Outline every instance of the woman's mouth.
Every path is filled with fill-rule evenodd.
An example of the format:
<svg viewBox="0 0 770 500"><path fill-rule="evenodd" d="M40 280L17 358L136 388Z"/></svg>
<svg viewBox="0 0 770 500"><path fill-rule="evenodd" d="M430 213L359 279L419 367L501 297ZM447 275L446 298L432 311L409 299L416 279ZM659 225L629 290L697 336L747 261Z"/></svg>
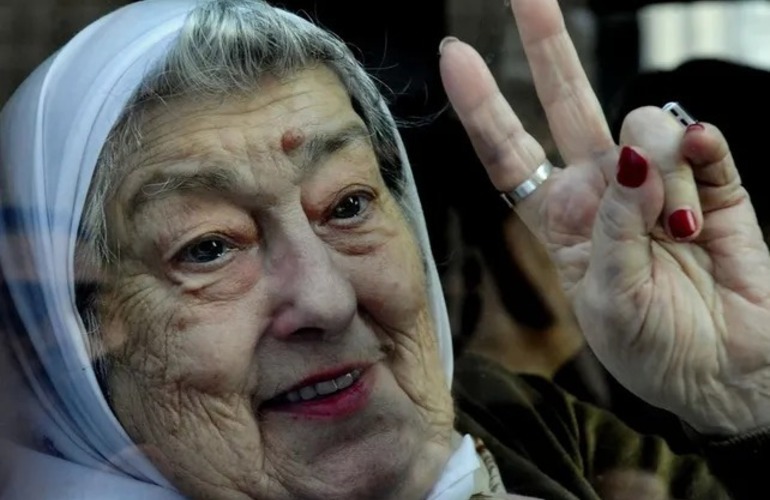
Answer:
<svg viewBox="0 0 770 500"><path fill-rule="evenodd" d="M361 376L361 371L357 368L337 378L320 382L302 387L300 389L287 392L285 396L289 403L293 403L316 400L339 392L353 385Z"/></svg>
<svg viewBox="0 0 770 500"><path fill-rule="evenodd" d="M372 369L355 368L344 372L337 371L332 375L324 375L312 377L302 385L279 395L265 402L262 406L263 410L284 412L311 418L339 418L348 416L364 408L368 402L372 384Z"/></svg>

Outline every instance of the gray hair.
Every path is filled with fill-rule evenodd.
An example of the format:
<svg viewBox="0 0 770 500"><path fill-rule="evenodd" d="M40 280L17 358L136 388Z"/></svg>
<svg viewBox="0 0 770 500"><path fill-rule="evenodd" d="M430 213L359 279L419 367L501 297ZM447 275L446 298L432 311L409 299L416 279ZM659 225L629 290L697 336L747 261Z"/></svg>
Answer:
<svg viewBox="0 0 770 500"><path fill-rule="evenodd" d="M270 6L262 0L207 0L191 11L176 41L163 62L146 77L130 100L121 117L111 131L99 158L80 224L83 246L78 259L81 264L91 269L99 269L116 258L116 251L109 247L105 209L106 205L127 173L128 163L127 158L141 147L143 114L150 108L179 97L219 97L227 95L254 93L264 76L282 77L318 65L326 65L338 76L349 94L354 108L366 124L386 183L401 206L405 209L402 166L399 157L395 126L383 104L379 90L344 43L334 35L300 18ZM95 290L83 289L77 294L80 312L88 332L94 333L98 328Z"/></svg>

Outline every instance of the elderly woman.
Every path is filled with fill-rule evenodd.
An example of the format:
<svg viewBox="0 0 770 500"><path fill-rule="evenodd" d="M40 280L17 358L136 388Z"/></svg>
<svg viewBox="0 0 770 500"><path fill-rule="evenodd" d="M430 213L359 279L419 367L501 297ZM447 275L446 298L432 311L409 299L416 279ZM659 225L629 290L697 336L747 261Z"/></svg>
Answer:
<svg viewBox="0 0 770 500"><path fill-rule="evenodd" d="M517 0L513 2L539 93L568 169L551 170L539 145L524 132L474 49L452 38L442 44L441 70L448 94L494 184L548 244L587 339L610 370L642 398L678 414L702 443L705 457L676 457L656 438L638 436L610 416L580 404L540 379L518 377L478 357L453 362L446 315L409 166L392 122L373 84L340 41L308 23L256 0L148 0L129 5L90 26L32 74L3 110L1 123L3 324L7 374L3 481L7 498L418 499L516 498L593 499L628 488L632 495L692 498L750 497L768 452L766 425L770 424L769 331L770 259L723 137L712 125L694 124L686 129L659 109L639 109L628 116L619 147L613 142L562 23L556 0ZM638 480L657 477L664 490Z"/></svg>

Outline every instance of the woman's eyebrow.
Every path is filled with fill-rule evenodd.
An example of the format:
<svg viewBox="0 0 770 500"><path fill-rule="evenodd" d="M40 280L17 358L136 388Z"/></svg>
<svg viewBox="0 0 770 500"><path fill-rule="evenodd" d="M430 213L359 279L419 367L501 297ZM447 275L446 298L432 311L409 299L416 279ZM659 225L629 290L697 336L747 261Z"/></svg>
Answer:
<svg viewBox="0 0 770 500"><path fill-rule="evenodd" d="M305 177L313 172L330 156L354 142L361 142L367 145L371 145L371 134L361 122L354 122L345 125L335 130L316 133L309 137L307 141L297 148L297 164L301 176Z"/></svg>
<svg viewBox="0 0 770 500"><path fill-rule="evenodd" d="M233 193L243 192L243 181L233 169L222 166L212 166L185 171L160 171L153 175L142 184L129 199L127 206L127 215L130 220L143 208L149 203L162 199L169 195L190 192L206 192Z"/></svg>
<svg viewBox="0 0 770 500"><path fill-rule="evenodd" d="M214 164L184 171L159 171L146 180L130 197L127 206L127 214L130 221L148 203L162 199L169 195L190 192L240 193L244 192L244 182L235 170L224 165ZM370 146L370 133L361 122L355 122L343 126L336 130L313 133L297 150L295 163L302 178L313 173L327 158L350 144L359 141Z"/></svg>

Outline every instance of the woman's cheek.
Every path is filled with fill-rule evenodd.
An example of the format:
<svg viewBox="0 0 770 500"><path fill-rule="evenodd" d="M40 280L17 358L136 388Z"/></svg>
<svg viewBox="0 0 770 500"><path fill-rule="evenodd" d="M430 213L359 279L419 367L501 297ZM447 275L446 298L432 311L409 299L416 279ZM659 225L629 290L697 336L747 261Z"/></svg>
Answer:
<svg viewBox="0 0 770 500"><path fill-rule="evenodd" d="M398 330L410 329L424 310L427 302L426 285L423 267L420 263L419 254L414 250L411 239L399 238L391 243L380 246L375 253L359 259L354 272L357 292L361 305L375 320Z"/></svg>
<svg viewBox="0 0 770 500"><path fill-rule="evenodd" d="M264 327L258 319L265 316L266 301L258 288L259 263L253 250L249 256L246 251L236 256L225 266L210 275L197 275L177 285L156 277L146 275L124 282L119 288L113 304L121 304L109 315L114 319L107 324L105 342L116 360L148 379L143 383L153 385L175 383L192 386L207 393L244 387L243 374L248 372L259 333ZM200 281L194 287L189 284L196 280Z"/></svg>
<svg viewBox="0 0 770 500"><path fill-rule="evenodd" d="M104 341L115 349L132 347L132 344L144 345L151 341L153 326L160 322L168 320L173 311L167 306L173 299L169 289L155 275L137 266L130 267L124 264L116 274L117 278L109 280L107 286L99 297L99 315Z"/></svg>
<svg viewBox="0 0 770 500"><path fill-rule="evenodd" d="M137 380L141 386L160 388L173 386L182 389L211 394L236 393L248 389L253 383L253 355L259 335L265 326L255 319L260 315L260 301L246 300L192 305L186 302L166 297L165 307L161 307L144 317L144 321L134 321L119 329L131 339L115 359L143 380Z"/></svg>
<svg viewBox="0 0 770 500"><path fill-rule="evenodd" d="M249 390L255 383L254 360L258 342L268 320L266 312L267 304L262 294L256 293L236 301L211 303L199 306L187 307L175 317L174 328L175 343L179 354L174 362L176 383L207 394L237 393Z"/></svg>

